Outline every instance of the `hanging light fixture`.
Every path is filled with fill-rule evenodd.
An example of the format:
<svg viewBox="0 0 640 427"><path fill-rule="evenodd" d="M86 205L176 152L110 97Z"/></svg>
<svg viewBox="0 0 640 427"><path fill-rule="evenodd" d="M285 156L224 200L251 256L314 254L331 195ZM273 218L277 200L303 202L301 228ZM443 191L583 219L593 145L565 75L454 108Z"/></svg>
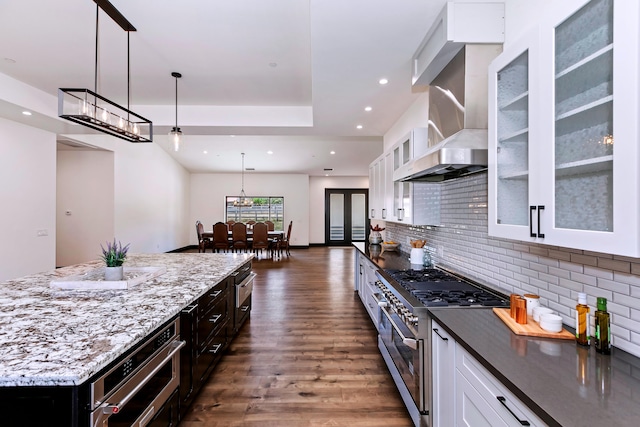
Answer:
<svg viewBox="0 0 640 427"><path fill-rule="evenodd" d="M242 167L241 171L242 179L242 185L240 194L238 198L234 201L233 205L243 207L251 207L253 204L253 200L247 197L244 190L244 159L245 153L241 153L242 157Z"/></svg>
<svg viewBox="0 0 640 427"><path fill-rule="evenodd" d="M60 117L99 131L132 142L152 142L153 134L152 122L130 110L130 49L129 34L137 29L107 0L94 0L97 6L96 13L96 26L94 76L94 90L71 88L58 88L58 113ZM97 93L98 73L98 62L99 16L100 8L127 33L127 108L123 107Z"/></svg>
<svg viewBox="0 0 640 427"><path fill-rule="evenodd" d="M178 79L182 77L181 73L176 72L172 72L171 74L175 79L176 93L175 100L176 98L175 105L175 116L176 120L175 125L169 133L169 135L173 143L174 151L179 151L182 136L182 132L178 126Z"/></svg>

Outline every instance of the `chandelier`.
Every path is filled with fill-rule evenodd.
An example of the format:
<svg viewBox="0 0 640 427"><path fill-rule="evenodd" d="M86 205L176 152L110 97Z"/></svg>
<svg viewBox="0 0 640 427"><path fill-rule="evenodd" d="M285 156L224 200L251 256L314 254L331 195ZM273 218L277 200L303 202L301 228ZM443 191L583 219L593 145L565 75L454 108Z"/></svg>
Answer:
<svg viewBox="0 0 640 427"><path fill-rule="evenodd" d="M58 88L58 113L60 117L107 134L132 142L152 142L153 134L152 122L130 110L130 51L129 38L130 32L137 30L108 0L94 0L97 6L96 13L96 24L94 76L94 90L73 88ZM127 104L126 108L102 96L97 93L98 73L98 39L99 33L98 28L100 8L127 33Z"/></svg>
<svg viewBox="0 0 640 427"><path fill-rule="evenodd" d="M242 184L241 191L239 197L234 201L233 205L237 207L251 207L253 204L253 199L247 197L244 190L244 159L245 153L241 153L242 157L242 170L241 168Z"/></svg>

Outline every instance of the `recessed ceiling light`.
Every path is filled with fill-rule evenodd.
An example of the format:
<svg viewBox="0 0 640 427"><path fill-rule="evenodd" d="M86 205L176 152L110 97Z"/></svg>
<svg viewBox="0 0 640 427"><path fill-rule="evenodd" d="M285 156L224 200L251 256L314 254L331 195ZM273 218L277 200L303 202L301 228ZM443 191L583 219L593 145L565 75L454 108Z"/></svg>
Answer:
<svg viewBox="0 0 640 427"><path fill-rule="evenodd" d="M33 114L29 111L22 111L22 114L27 116L31 116Z"/></svg>
<svg viewBox="0 0 640 427"><path fill-rule="evenodd" d="M330 151L330 155L331 154L333 155L337 153L334 151Z"/></svg>
<svg viewBox="0 0 640 427"><path fill-rule="evenodd" d="M204 150L203 153L204 154L208 154L208 151Z"/></svg>
<svg viewBox="0 0 640 427"><path fill-rule="evenodd" d="M357 125L356 127L357 129L361 129L364 127L361 125Z"/></svg>
<svg viewBox="0 0 640 427"><path fill-rule="evenodd" d="M372 111L372 107L370 106L368 106L363 109L367 112L368 112Z"/></svg>
<svg viewBox="0 0 640 427"><path fill-rule="evenodd" d="M270 150L266 152L268 153L266 154L272 155L273 153L274 152Z"/></svg>
<svg viewBox="0 0 640 427"><path fill-rule="evenodd" d="M382 85L386 85L388 83L388 79L384 78L382 78L379 80L379 84Z"/></svg>
<svg viewBox="0 0 640 427"><path fill-rule="evenodd" d="M330 174L325 174L325 177L328 177L329 175Z"/></svg>
<svg viewBox="0 0 640 427"><path fill-rule="evenodd" d="M232 138L236 136L237 135L228 135Z"/></svg>

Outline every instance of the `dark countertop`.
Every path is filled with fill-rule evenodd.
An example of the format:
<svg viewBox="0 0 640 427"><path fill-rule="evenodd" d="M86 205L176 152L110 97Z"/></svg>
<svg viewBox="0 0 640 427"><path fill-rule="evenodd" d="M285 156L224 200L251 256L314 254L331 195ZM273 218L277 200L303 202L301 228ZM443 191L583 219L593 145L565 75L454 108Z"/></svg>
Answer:
<svg viewBox="0 0 640 427"><path fill-rule="evenodd" d="M517 336L489 309L431 308L428 313L486 368L525 404L549 425L574 426L599 425L624 426L640 426L640 359L614 347L610 356L597 354L593 346L585 348L576 345L575 341ZM392 252L378 255L376 250L370 251L368 245L354 242L354 246L382 269L409 268L408 255Z"/></svg>

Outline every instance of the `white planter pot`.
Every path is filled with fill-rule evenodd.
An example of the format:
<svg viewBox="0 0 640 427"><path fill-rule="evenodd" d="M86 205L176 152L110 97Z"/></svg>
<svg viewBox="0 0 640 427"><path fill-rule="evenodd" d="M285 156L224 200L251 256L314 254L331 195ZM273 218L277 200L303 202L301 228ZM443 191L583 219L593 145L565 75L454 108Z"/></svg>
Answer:
<svg viewBox="0 0 640 427"><path fill-rule="evenodd" d="M123 266L119 266L115 267L105 267L105 281L119 281L123 280Z"/></svg>

